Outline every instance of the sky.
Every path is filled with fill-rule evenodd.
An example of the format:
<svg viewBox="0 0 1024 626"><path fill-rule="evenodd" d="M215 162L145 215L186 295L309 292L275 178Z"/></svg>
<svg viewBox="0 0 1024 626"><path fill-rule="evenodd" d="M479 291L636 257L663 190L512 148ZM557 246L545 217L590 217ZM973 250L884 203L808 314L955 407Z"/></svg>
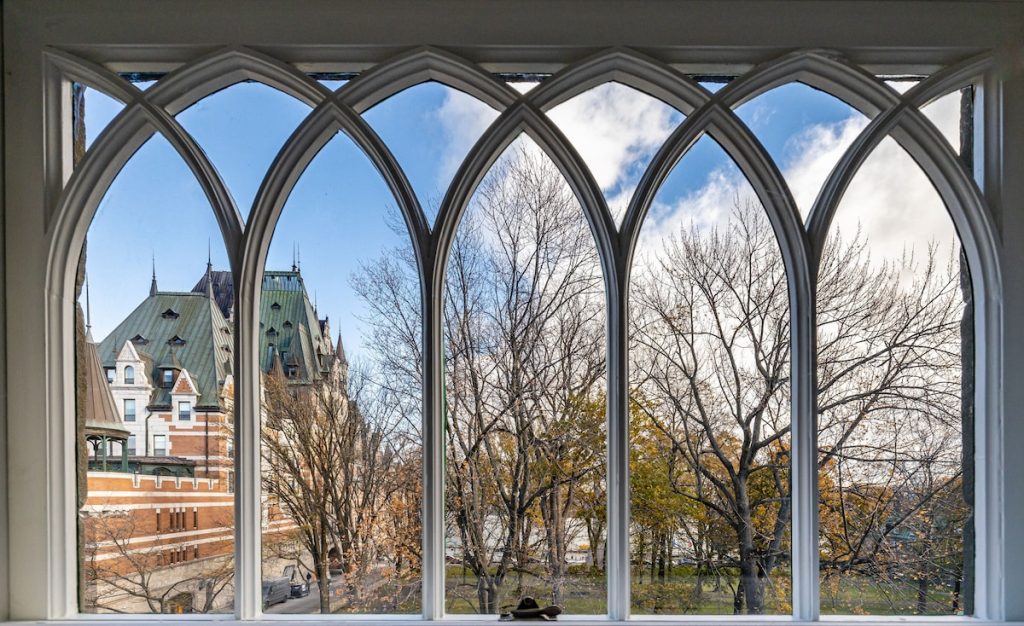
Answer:
<svg viewBox="0 0 1024 626"><path fill-rule="evenodd" d="M89 229L87 266L93 334L100 341L148 295L153 261L161 291L188 291L203 274L209 252L216 270L229 268L221 237L210 207L191 173L166 141L155 135L132 157L110 186ZM361 264L408 244L408 235L396 227L397 204L370 162L344 134L337 134L313 160L286 201L265 266L271 271L291 268L294 248L300 249L302 275L322 318L327 315L336 334L340 329L349 354L357 358L378 347L365 345L361 320L366 310L352 291L351 278ZM618 222L648 162L682 120L684 115L652 97L614 82L596 87L556 107L549 114L585 159ZM408 176L430 222L455 171L477 138L498 115L493 109L461 92L433 82L408 88L365 113L365 119L385 141ZM177 115L184 128L195 137L223 177L243 217L247 217L262 177L285 140L310 109L298 100L259 83L239 83L208 97ZM868 120L840 100L797 82L764 93L737 110L777 163L805 215L829 171ZM843 233L864 232L877 258L898 255L908 246L920 251L933 240L950 250L955 235L941 200L917 165L892 140L885 140L865 163L843 200L833 226ZM657 195L641 234L641 254L682 227L715 225L726 218L734 198L752 195L748 183L720 146L704 136L683 156ZM85 92L87 146L122 108L119 103L92 89ZM954 145L958 145L958 94L931 103L924 111ZM521 92L533 85L517 84Z"/></svg>

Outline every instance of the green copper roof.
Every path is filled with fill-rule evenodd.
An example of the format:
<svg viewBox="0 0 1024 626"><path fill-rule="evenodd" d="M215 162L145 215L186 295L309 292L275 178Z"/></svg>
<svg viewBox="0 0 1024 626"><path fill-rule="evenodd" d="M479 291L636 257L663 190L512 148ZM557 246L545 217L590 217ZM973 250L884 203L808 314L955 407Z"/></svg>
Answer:
<svg viewBox="0 0 1024 626"><path fill-rule="evenodd" d="M301 274L295 271L267 271L264 276L262 290L260 318L260 364L262 371L269 372L272 366L273 354L277 352L286 368L290 364L295 364L298 370L291 380L302 383L308 383L318 379L327 369L327 363L321 356L329 356L334 352L330 340L321 333L321 326L307 294Z"/></svg>
<svg viewBox="0 0 1024 626"><path fill-rule="evenodd" d="M98 345L98 352L104 366L113 366L117 356L126 341L139 336L145 339L134 342L135 348L148 364L156 364L147 371L154 389L150 404L156 406L170 406L170 390L161 386L161 366L179 366L187 369L200 394L196 407L223 408L220 398L220 390L227 376L231 373L233 360L230 329L216 302L205 294L193 293L158 292L147 298Z"/></svg>

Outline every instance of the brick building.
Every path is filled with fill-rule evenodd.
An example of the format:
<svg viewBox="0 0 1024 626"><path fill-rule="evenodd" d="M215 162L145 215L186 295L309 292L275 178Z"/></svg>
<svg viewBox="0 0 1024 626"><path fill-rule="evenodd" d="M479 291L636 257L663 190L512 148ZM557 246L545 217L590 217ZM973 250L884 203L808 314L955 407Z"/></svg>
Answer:
<svg viewBox="0 0 1024 626"><path fill-rule="evenodd" d="M89 456L86 489L81 510L84 552L82 571L86 603L99 611L160 612L220 610L230 605L234 539L233 376L233 288L230 272L214 271L210 263L191 292L160 292L154 272L149 295L98 345L87 336L84 381L85 436ZM261 369L281 373L293 384L307 384L346 364L340 338L336 347L331 343L328 319L319 320L297 267L289 272L266 272L261 305ZM273 502L265 501L264 532L286 531L292 525Z"/></svg>

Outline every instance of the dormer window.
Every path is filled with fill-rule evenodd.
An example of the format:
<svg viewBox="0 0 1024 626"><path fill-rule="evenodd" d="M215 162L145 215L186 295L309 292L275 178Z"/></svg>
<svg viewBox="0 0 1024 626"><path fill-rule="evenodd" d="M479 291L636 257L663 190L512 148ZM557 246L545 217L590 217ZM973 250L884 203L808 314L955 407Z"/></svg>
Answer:
<svg viewBox="0 0 1024 626"><path fill-rule="evenodd" d="M271 306L271 309L276 311L281 309L281 305L277 302L273 302Z"/></svg>
<svg viewBox="0 0 1024 626"><path fill-rule="evenodd" d="M164 369L162 372L162 386L166 388L170 388L173 383L174 373L173 369Z"/></svg>
<svg viewBox="0 0 1024 626"><path fill-rule="evenodd" d="M149 343L149 340L140 334L136 334L130 341L134 344L141 345L145 345Z"/></svg>
<svg viewBox="0 0 1024 626"><path fill-rule="evenodd" d="M177 335L169 339L167 343L172 346L182 346L186 344L186 340Z"/></svg>
<svg viewBox="0 0 1024 626"><path fill-rule="evenodd" d="M275 336L278 334L275 328L271 327L267 332L266 334L269 336Z"/></svg>
<svg viewBox="0 0 1024 626"><path fill-rule="evenodd" d="M293 324L289 321L285 321L283 325L284 328L289 328L289 329L293 327Z"/></svg>
<svg viewBox="0 0 1024 626"><path fill-rule="evenodd" d="M160 316L164 319L177 319L181 316L179 314L171 308L167 308Z"/></svg>
<svg viewBox="0 0 1024 626"><path fill-rule="evenodd" d="M133 366L126 366L124 370L124 383L129 385L135 383L135 371Z"/></svg>

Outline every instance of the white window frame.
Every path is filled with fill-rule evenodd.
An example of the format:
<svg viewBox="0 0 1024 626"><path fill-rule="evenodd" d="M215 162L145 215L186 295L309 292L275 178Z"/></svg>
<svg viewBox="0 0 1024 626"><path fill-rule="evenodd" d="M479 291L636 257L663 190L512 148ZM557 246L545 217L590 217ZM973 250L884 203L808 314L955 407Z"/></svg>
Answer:
<svg viewBox="0 0 1024 626"><path fill-rule="evenodd" d="M165 434L154 434L152 437L152 457L158 457L169 456L169 445L168 436ZM157 443L158 440L162 442L163 446L158 448ZM158 450L162 450L162 453L158 453Z"/></svg>
<svg viewBox="0 0 1024 626"><path fill-rule="evenodd" d="M69 80L82 81L134 105L116 133L96 141L90 160L125 161L153 127L166 135L199 178L217 214L238 281L237 386L237 534L236 619L274 621L260 612L260 516L258 432L245 426L259 414L257 358L259 280L273 227L288 191L328 128L342 127L371 154L407 217L421 261L445 250L476 183L510 137L525 127L551 155L585 206L605 265L610 341L609 346L609 619L629 619L628 566L628 520L625 334L629 244L643 216L643 202L632 207L620 238L603 207L603 198L578 155L540 111L610 78L640 87L689 113L688 122L652 166L660 174L646 178L637 197L645 201L705 121L743 169L770 212L789 272L793 337L793 537L794 613L795 621L817 620L816 464L813 416L813 289L808 269L842 190L873 141L892 131L925 170L950 208L971 266L976 310L976 617L953 621L1024 619L1024 594L1011 592L1024 575L1024 538L1003 530L1024 512L1024 490L1003 487L1024 475L1024 455L1003 452L1024 446L1024 420L1004 421L1003 407L1024 406L1024 385L1003 385L1003 371L1024 371L1024 330L1001 320L1024 318L1024 257L1000 242L1024 237L1024 146L1024 73L1014 59L1022 52L1016 31L1024 16L1019 4L991 2L944 4L944 11L901 0L871 7L876 19L864 20L859 2L732 2L727 10L708 0L676 5L653 1L538 4L498 0L475 7L453 0L393 4L402 10L377 14L372 6L354 2L138 3L128 12L117 2L86 0L70 3L12 0L4 4L5 89L4 110L5 301L3 346L15 348L18 368L3 368L8 464L0 472L8 496L0 503L0 564L0 618L55 619L79 617L77 608L74 455L73 298L75 261L96 204L117 168L84 166L72 177ZM470 155L439 216L437 235L430 235L397 163L355 114L403 88L426 79L441 80L508 110ZM843 97L862 110L882 113L846 157L819 199L809 236L804 234L780 175L725 107L797 76ZM173 113L217 88L253 76L323 108L315 123L306 124L268 182L246 228L213 167L161 106ZM444 618L443 504L440 411L440 302L429 294L438 293L444 273L427 264L425 299L424 425L424 619ZM977 184L964 175L939 134L913 107L978 78ZM458 53L417 49L375 70L337 102L296 71L361 69L427 42ZM673 73L740 73L775 59L741 85L708 100ZM523 97L492 82L483 70L556 71L575 63L574 68ZM172 69L187 63L193 68L141 95L119 83L110 71ZM876 88L861 67L885 73L942 73L901 97ZM231 23L233 37L266 53L235 47L210 55ZM842 52L842 60L827 53L785 55L826 41ZM655 60L620 49L581 61L590 52L622 44L640 47ZM231 18L244 9L245 23Z"/></svg>
<svg viewBox="0 0 1024 626"><path fill-rule="evenodd" d="M124 411L123 420L125 422L136 423L138 420L138 404L135 398L124 398L122 401L123 413ZM129 413L128 414L129 402L132 408L131 419L128 419Z"/></svg>

